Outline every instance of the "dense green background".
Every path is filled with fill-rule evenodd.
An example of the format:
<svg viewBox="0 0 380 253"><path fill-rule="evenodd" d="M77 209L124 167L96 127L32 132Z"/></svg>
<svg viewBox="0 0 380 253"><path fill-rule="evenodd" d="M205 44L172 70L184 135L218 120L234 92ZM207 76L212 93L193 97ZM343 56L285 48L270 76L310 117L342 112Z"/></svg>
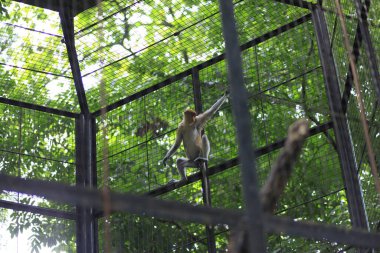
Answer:
<svg viewBox="0 0 380 253"><path fill-rule="evenodd" d="M88 102L92 112L99 110L102 105L101 96L110 104L191 68L222 53L224 49L218 4L216 0L134 1L104 1L100 8L89 9L75 17L76 46ZM288 125L302 117L308 118L313 126L329 122L330 117L313 24L309 21L247 50L242 53L245 83L250 96L249 105L252 118L253 142L259 148L285 138ZM110 170L110 188L115 191L142 194L166 184L170 179L179 177L175 167L175 159L184 155L182 148L169 162L169 167L164 167L160 161L174 141L176 128L181 119L181 112L188 107L194 107L192 77L188 76L143 97L107 113L105 119L97 118L97 152L99 187L102 187L103 161L108 158ZM0 96L79 113L79 108L57 13L17 3L1 0L0 47ZM59 116L4 105L0 106L0 171L10 175L75 184L75 120ZM285 193L277 209L277 214L299 219L351 227L339 162L336 151L331 143L335 133L331 131L308 138ZM119 213L114 213L110 219L113 252L205 252L207 247L204 225L162 220ZM56 252L75 252L75 223L50 217L1 209L0 218L13 238L28 230L30 251L38 252L45 246ZM245 43L307 14L306 10L267 0L236 1L235 9L241 44ZM352 92L347 115L349 120L370 226L375 230L380 218L380 211L365 152L362 132L355 100L356 92ZM210 167L237 157L237 151L231 106L228 101L205 128L211 143ZM213 207L243 209L239 166L210 177ZM367 59L362 46L358 66L375 153L380 156L379 115ZM227 89L226 63L222 61L200 71L203 109L210 107ZM323 242L314 242L282 235L269 235L269 252L337 252L346 246ZM336 19L334 1L324 1L325 12L342 91L348 67L339 23ZM202 206L201 183L196 182L159 197ZM15 193L3 192L0 198L17 202L70 211L74 208L35 197ZM369 14L371 34L376 48L380 41L379 19L380 3L373 1ZM278 154L278 149L256 159L258 175L261 185ZM342 0L351 42L356 32L356 15L352 0ZM216 241L219 252L225 252L228 236L228 227L221 225L216 228ZM100 219L99 233L100 245L102 250L104 221ZM106 136L108 150L105 158L103 151ZM190 168L188 174L198 171ZM107 134L103 135L104 126Z"/></svg>

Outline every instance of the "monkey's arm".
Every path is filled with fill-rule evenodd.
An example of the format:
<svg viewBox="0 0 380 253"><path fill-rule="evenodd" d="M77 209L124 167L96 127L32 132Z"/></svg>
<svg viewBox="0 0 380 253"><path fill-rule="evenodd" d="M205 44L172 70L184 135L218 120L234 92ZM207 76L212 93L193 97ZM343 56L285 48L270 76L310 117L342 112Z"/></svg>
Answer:
<svg viewBox="0 0 380 253"><path fill-rule="evenodd" d="M163 159L163 163L165 167L167 159L171 157L176 151L180 146L182 141L182 131L181 126L179 126L176 132L176 139L174 144L173 145L166 154L164 158Z"/></svg>
<svg viewBox="0 0 380 253"><path fill-rule="evenodd" d="M196 117L198 124L198 125L202 126L215 114L226 100L227 98L227 93L220 98L207 110Z"/></svg>

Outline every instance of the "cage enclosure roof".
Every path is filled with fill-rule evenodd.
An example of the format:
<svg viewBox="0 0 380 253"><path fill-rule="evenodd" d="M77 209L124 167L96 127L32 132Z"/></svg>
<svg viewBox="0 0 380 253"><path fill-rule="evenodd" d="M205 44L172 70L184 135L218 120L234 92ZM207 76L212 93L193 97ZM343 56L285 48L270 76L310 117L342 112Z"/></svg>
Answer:
<svg viewBox="0 0 380 253"><path fill-rule="evenodd" d="M59 12L60 10L69 11L75 16L76 15L90 8L95 6L98 3L102 1L100 0L14 0L14 1L23 3L46 9L48 9Z"/></svg>
<svg viewBox="0 0 380 253"><path fill-rule="evenodd" d="M169 1L109 0L13 0L7 9L10 15L0 22L0 40L3 49L0 53L0 103L9 104L34 109L39 105L41 110L54 109L59 110L58 114L76 115L81 111L79 97L87 99L88 111L98 116L102 107L113 108L118 107L147 92L167 84L167 80L178 80L188 76L189 71L206 61L212 62L223 54L224 46L221 29L221 20L218 1L203 0L192 2L181 0ZM298 20L309 21L310 9L294 5L288 0L258 0L254 1L238 1L234 4L241 44L252 45L274 31L273 35L281 33L278 29ZM73 18L73 37L71 42L75 41L75 47L68 50L64 36L64 29L68 32L67 25L63 25L59 12ZM76 66L76 75L72 71L70 60L74 54L78 58L74 62ZM77 88L83 90L78 97ZM101 94L106 101L101 102ZM309 2L304 2L307 8Z"/></svg>

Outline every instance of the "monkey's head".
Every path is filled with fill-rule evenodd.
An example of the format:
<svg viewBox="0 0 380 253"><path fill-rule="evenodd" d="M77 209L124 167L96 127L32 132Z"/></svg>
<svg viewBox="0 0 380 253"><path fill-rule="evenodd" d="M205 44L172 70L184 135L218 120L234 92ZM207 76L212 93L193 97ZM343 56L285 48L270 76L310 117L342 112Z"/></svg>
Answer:
<svg viewBox="0 0 380 253"><path fill-rule="evenodd" d="M184 112L184 119L185 123L190 124L194 122L195 121L196 113L194 110L190 109L186 109Z"/></svg>

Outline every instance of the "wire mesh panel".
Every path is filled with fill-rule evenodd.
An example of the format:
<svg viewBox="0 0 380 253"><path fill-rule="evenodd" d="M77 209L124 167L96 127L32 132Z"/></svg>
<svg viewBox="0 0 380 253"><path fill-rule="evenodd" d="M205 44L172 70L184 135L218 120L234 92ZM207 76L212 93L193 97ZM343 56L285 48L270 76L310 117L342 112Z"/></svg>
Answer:
<svg viewBox="0 0 380 253"><path fill-rule="evenodd" d="M0 216L11 235L29 234L30 247L19 251L53 250L61 252L123 252L226 252L231 242L231 217L236 217L236 224L253 201L244 203L243 193L251 187L241 183L241 170L247 171L239 155L234 122L239 122L229 97L206 125L204 131L210 141L211 149L206 173L196 166L187 169L188 181L176 182L180 177L175 160L186 156L183 145L164 165L163 158L174 143L184 110L190 107L198 112L207 110L234 85L227 81L227 59L219 1L206 0L144 1L137 0L87 1L33 1L22 0L45 9L17 2L0 2L0 142L0 181L9 176L25 178L37 193L36 180L49 189L65 189L62 195L39 193L47 198L21 193L29 190L18 185L20 192L1 190L0 207L16 210L12 212L1 209ZM365 116L376 157L380 157L379 108L372 66L353 0L329 1L239 0L233 2L243 65L243 72L253 136L255 166L260 187L264 183L285 142L289 125L301 118L308 119L311 129L287 186L276 206L275 216L264 216L259 222L266 230L274 220L284 222L281 216L290 217L284 227L309 221L348 228L353 220L347 183L343 182L341 168L345 169L337 120L342 118L348 121L347 141L354 149L354 161L361 183L369 225L373 231L379 228L380 210L373 180L361 116ZM313 241L284 234L268 234L268 252L351 252L354 247L327 241ZM379 39L378 2L362 1L368 8L369 31L376 49ZM326 49L320 48L322 23L315 17L318 11L326 16L333 57L326 67ZM174 212L172 220L162 213L171 212L163 200L176 201L174 207L184 212L192 208L206 205L217 208L194 209L196 214L186 222ZM336 67L341 95L333 102L329 89L330 82L327 69ZM357 106L359 91L353 89L353 70L359 73L366 112ZM343 34L345 28L357 68L349 67ZM194 222L196 216L205 224L215 220L207 212L222 213L227 219L211 226ZM331 113L333 103L342 105L342 114ZM312 232L300 229L292 234L311 236ZM340 1L345 22L341 23L338 14ZM144 211L139 210L141 203L149 203ZM124 209L134 212L139 215L118 212ZM331 241L344 239L329 235ZM144 199L147 194L155 198ZM49 200L61 200L64 204Z"/></svg>
<svg viewBox="0 0 380 253"><path fill-rule="evenodd" d="M177 177L178 173L176 172L175 163L176 156L173 157L173 161L169 161L170 167L164 167L161 162L166 152L174 142L175 136L175 131L182 119L182 112L188 107L192 107L193 103L191 78L187 77L161 89L151 93L107 114L107 121L109 149L109 154L111 174L111 187L116 190L145 193L152 189L165 184L171 179ZM105 158L102 153L102 141L103 135L101 131L98 134L98 162ZM113 183L117 184L121 180L120 187L113 188ZM99 162L99 176L102 169Z"/></svg>
<svg viewBox="0 0 380 253"><path fill-rule="evenodd" d="M135 215L130 215L119 213L115 213L110 218L110 222L118 224L111 232L112 246L112 252L207 252L207 244L206 239L202 233L203 226L184 222L162 220L148 217L143 217ZM103 238L102 233L104 220L100 220L100 225L99 238ZM100 251L104 251L102 239L100 241Z"/></svg>
<svg viewBox="0 0 380 253"><path fill-rule="evenodd" d="M377 56L378 61L380 58L380 48L379 50L380 38L379 32L380 28L380 22L377 13L378 13L380 8L380 4L375 1L371 1L372 5L368 9L368 14L367 12L368 17L369 29L371 35L371 39L373 44L375 48L375 52L374 52Z"/></svg>
<svg viewBox="0 0 380 253"><path fill-rule="evenodd" d="M0 26L0 41L1 45L0 60L0 77L1 97L71 111L78 111L78 104L75 96L72 76L61 29L58 13L48 10L12 1L7 8L8 16L2 19Z"/></svg>
<svg viewBox="0 0 380 253"><path fill-rule="evenodd" d="M363 189L364 198L369 222L371 229L377 229L379 218L379 205L377 199L377 194L375 190L374 181L370 170L363 130L363 126L360 120L360 111L357 100L357 91L354 87L352 76L353 71L348 64L347 52L344 46L343 37L341 32L342 26L336 13L337 6L331 2L327 7L327 16L330 29L330 35L332 38L332 47L338 69L341 91L345 99L344 103L347 109L347 116L352 136L352 141L354 146L359 174ZM377 119L379 114L378 104L374 86L374 81L371 76L370 67L368 58L359 26L354 3L352 2L343 2L342 6L345 16L345 25L348 31L349 38L352 49L352 54L357 65L358 76L361 86L360 88L363 96L366 113L366 117L369 125L369 132L374 148L375 154L379 154L378 144L379 140ZM371 13L377 4L368 7ZM373 29L372 25L369 26Z"/></svg>
<svg viewBox="0 0 380 253"><path fill-rule="evenodd" d="M140 1L116 1L110 2L104 1L99 9L100 13L90 9L78 15L76 19L76 35L79 59L83 73L83 78L90 102L90 107L93 111L99 108L99 86L102 80L107 88L107 104L113 103L128 95L151 86L156 83L223 52L223 48L220 18L217 1L193 3L183 3L179 1L152 1L148 2ZM242 43L247 42L253 38L288 22L303 16L308 12L303 9L291 7L280 3L261 1L250 2L244 1L236 1L237 22L240 23ZM272 9L287 14L283 16L279 15L275 17L264 14ZM107 30L107 34L102 34L103 30ZM101 20L94 21L96 16ZM82 20L90 21L85 24ZM256 12L259 8L263 12Z"/></svg>
<svg viewBox="0 0 380 253"><path fill-rule="evenodd" d="M1 237L0 250L4 252L66 252L71 253L76 252L75 221L54 218L42 215L25 212L21 212L4 209L0 209L1 213L7 215L0 221L0 227L3 231Z"/></svg>
<svg viewBox="0 0 380 253"><path fill-rule="evenodd" d="M46 178L52 180L70 183L74 181L75 170L74 147L74 123L72 119L58 116L54 117L46 113L38 112L31 110L20 109L12 106L1 105L2 110L0 116L3 122L1 132L1 137L5 140L2 149L4 167L2 167L2 172L29 178ZM15 157L7 162L6 157Z"/></svg>

